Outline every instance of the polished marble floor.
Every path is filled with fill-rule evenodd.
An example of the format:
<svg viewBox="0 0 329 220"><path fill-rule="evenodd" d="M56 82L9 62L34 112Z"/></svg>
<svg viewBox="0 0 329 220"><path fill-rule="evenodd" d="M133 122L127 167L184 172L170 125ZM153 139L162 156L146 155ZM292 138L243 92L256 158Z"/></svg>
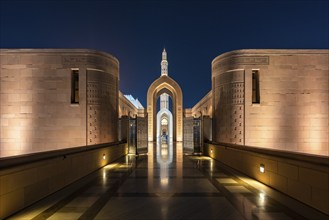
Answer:
<svg viewBox="0 0 329 220"><path fill-rule="evenodd" d="M329 219L327 216L235 171L228 167L207 157L199 156L192 156L191 152L184 151L182 145L178 143L174 144L149 145L147 154L141 154L137 157L133 155L129 155L109 165L54 194L13 216L9 219L119 219L125 220L134 219L266 219Z"/></svg>

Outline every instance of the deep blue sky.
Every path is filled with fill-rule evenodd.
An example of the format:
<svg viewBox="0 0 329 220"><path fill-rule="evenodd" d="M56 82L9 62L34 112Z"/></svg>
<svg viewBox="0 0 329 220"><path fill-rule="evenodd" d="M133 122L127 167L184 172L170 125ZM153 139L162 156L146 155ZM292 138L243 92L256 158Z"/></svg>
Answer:
<svg viewBox="0 0 329 220"><path fill-rule="evenodd" d="M66 0L58 1L30 1L0 0L0 48L85 48L94 49L110 53L118 58L120 62L120 90L126 94L131 94L136 97L146 106L146 94L149 86L160 74L161 53L164 45L168 53L169 75L179 83L184 93L184 107L191 107L199 101L211 88L211 61L217 56L225 52L237 49L262 48L312 48L316 49L329 47L329 1L312 0L308 1L291 0L283 1L139 1L107 1L103 0L83 1Z"/></svg>

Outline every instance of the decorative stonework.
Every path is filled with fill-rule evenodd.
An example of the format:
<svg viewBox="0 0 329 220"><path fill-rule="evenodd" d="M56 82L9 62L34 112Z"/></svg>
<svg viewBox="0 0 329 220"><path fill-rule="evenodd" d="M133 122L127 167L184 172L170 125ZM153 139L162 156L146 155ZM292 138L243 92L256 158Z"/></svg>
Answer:
<svg viewBox="0 0 329 220"><path fill-rule="evenodd" d="M259 147L321 155L328 155L328 65L329 50L237 50L220 55L213 60L212 67L213 115L213 132L215 141ZM253 74L256 69L259 76L256 84L253 80ZM258 102L253 98L258 94Z"/></svg>
<svg viewBox="0 0 329 220"><path fill-rule="evenodd" d="M88 67L91 67L103 69L112 74L117 73L118 71L117 63L113 60L107 59L104 57L89 56L81 55L65 55L67 56L62 56L62 65L65 67L69 67L84 66L88 65Z"/></svg>
<svg viewBox="0 0 329 220"><path fill-rule="evenodd" d="M221 59L217 61L214 62L212 66L212 73L219 74L217 73L225 71L229 68L233 66L246 65L269 65L269 56L238 56L236 57L232 57Z"/></svg>
<svg viewBox="0 0 329 220"><path fill-rule="evenodd" d="M227 72L220 75L215 78L216 85L214 89L214 100L215 104L214 119L217 126L215 133L215 137L216 141L221 142L236 144L244 144L244 107L245 97L244 92L245 88L244 77L244 71L237 71L235 72Z"/></svg>
<svg viewBox="0 0 329 220"><path fill-rule="evenodd" d="M79 49L0 49L1 60L0 65L1 110L0 115L2 119L0 127L1 132L0 143L0 157L4 157L83 146L87 144L115 142L118 140L117 130L118 118L118 63L117 59L106 53L96 51ZM72 102L72 69L78 70L79 78L78 102Z"/></svg>
<svg viewBox="0 0 329 220"><path fill-rule="evenodd" d="M92 70L88 70L87 95L87 113L88 117L87 122L88 131L87 136L88 145L91 145L100 143L111 142L114 138L117 133L117 126L116 119L118 115L116 111L112 111L116 108L112 108L118 105L117 100L117 78L109 74L104 72Z"/></svg>
<svg viewBox="0 0 329 220"><path fill-rule="evenodd" d="M156 137L156 98L164 92L165 92L172 97L173 104L173 108L174 128L174 141L179 141L179 142L183 141L183 113L182 109L183 105L183 98L182 91L178 83L168 76L162 76L154 81L151 85L148 90L147 97L147 102L148 124L148 141L155 141Z"/></svg>
<svg viewBox="0 0 329 220"><path fill-rule="evenodd" d="M185 116L184 121L184 147L193 148L193 117L190 117L186 118Z"/></svg>

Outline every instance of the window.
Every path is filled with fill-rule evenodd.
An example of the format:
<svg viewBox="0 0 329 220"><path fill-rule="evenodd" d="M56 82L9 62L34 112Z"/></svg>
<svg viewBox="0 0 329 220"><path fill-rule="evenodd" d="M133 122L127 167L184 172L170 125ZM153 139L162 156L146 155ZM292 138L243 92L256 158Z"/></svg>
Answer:
<svg viewBox="0 0 329 220"><path fill-rule="evenodd" d="M72 104L76 104L79 103L79 70L72 70L71 75L71 102Z"/></svg>
<svg viewBox="0 0 329 220"><path fill-rule="evenodd" d="M260 98L259 81L259 71L257 70L253 70L252 73L252 103L254 103L259 104L260 102Z"/></svg>

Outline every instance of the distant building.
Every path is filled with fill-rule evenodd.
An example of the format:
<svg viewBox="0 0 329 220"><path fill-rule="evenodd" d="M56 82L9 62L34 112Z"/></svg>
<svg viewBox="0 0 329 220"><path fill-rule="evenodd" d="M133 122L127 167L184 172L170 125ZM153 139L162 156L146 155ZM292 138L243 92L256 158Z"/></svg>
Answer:
<svg viewBox="0 0 329 220"><path fill-rule="evenodd" d="M140 102L139 102L138 98L136 99L131 95L123 95L138 109L144 109L144 108Z"/></svg>
<svg viewBox="0 0 329 220"><path fill-rule="evenodd" d="M183 94L181 89L178 83L171 78L168 74L168 67L167 54L164 48L162 53L161 70L161 76L152 83L148 89L147 98L148 129L148 141L160 141L161 138L165 138L169 142L175 141L182 142L183 140ZM160 96L160 108L158 112L157 108L157 100ZM170 96L172 100L172 110L170 110L169 101Z"/></svg>
<svg viewBox="0 0 329 220"><path fill-rule="evenodd" d="M139 117L145 117L145 110L143 106L139 101L140 100L136 99L131 95L125 95L121 92L119 90L119 118L121 118L123 116L134 117L138 116Z"/></svg>

